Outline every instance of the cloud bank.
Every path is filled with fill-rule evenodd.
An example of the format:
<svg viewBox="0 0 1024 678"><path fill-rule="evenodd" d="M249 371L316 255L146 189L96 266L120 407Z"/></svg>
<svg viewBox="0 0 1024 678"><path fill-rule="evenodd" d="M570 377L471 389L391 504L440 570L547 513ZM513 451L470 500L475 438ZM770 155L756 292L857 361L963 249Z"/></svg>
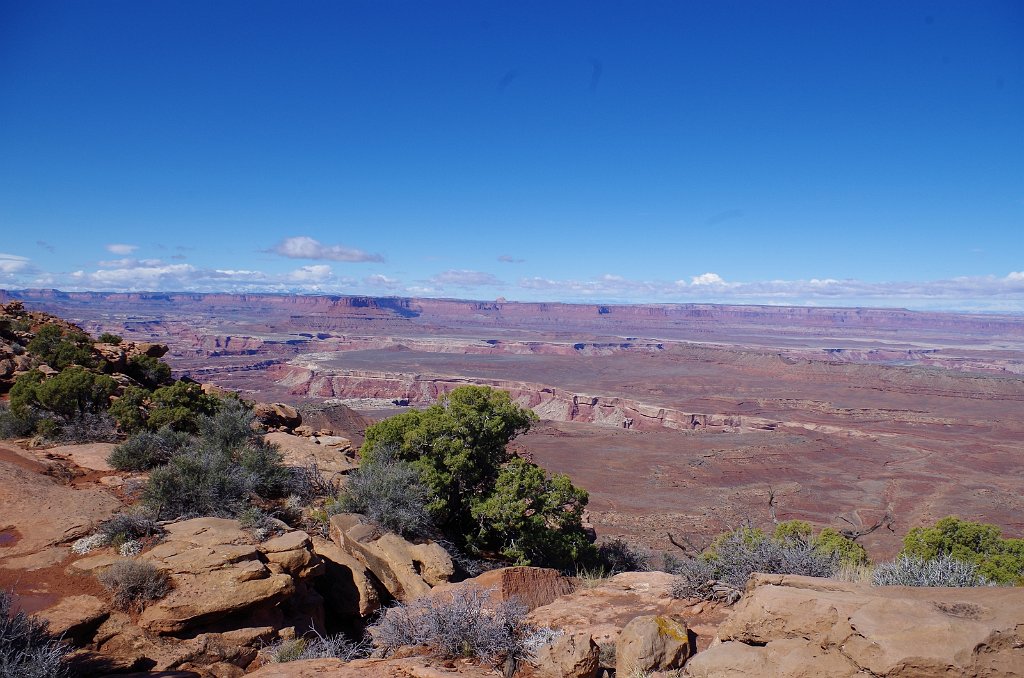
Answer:
<svg viewBox="0 0 1024 678"><path fill-rule="evenodd" d="M361 262L383 262L384 258L379 254L372 254L361 250L340 245L326 245L308 236L288 237L273 247L270 251L285 257L297 259L325 260L356 263Z"/></svg>

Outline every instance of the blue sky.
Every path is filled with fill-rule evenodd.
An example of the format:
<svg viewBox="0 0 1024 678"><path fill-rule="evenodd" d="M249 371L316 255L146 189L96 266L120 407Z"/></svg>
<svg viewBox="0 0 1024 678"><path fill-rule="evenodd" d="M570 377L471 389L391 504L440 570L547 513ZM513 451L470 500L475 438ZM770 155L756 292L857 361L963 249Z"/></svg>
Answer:
<svg viewBox="0 0 1024 678"><path fill-rule="evenodd" d="M1024 311L1024 4L1017 2L463 2L0 2L0 286L111 290L258 290L575 301L723 301Z"/></svg>

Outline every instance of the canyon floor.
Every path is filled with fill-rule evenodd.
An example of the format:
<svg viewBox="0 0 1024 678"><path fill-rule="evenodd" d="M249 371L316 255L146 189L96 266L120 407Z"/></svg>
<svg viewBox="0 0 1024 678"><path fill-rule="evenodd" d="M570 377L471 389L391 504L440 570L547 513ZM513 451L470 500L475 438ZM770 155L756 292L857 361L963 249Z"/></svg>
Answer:
<svg viewBox="0 0 1024 678"><path fill-rule="evenodd" d="M514 444L550 470L564 472L590 492L592 520L601 536L622 536L656 549L670 549L668 534L701 544L728 527L769 524L769 496L774 496L777 516L855 530L885 524L861 539L875 559L892 556L906 530L951 514L1001 525L1007 535L1024 536L1024 317L920 313L898 310L710 306L615 306L259 295L138 295L28 291L0 294L72 320L92 332L113 331L135 341L160 341L172 347L167 359L179 374L285 403L337 398L371 419L429 403L458 384L477 383L503 388L540 415L542 422Z"/></svg>

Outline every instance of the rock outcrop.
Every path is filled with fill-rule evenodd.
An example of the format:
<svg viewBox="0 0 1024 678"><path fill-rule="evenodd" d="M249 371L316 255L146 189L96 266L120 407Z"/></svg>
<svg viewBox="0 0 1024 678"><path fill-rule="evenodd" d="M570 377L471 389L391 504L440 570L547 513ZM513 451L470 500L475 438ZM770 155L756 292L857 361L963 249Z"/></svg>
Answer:
<svg viewBox="0 0 1024 678"><path fill-rule="evenodd" d="M362 516L355 514L341 514L330 517L330 536L340 548L357 560L378 579L392 597L404 602L426 595L432 587L449 581L455 571L452 559L442 547L430 541L414 544L393 533L381 533L379 529L363 522Z"/></svg>
<svg viewBox="0 0 1024 678"><path fill-rule="evenodd" d="M874 676L927 678L933 676L1024 676L1024 588L925 588L879 587L797 576L753 575L743 599L718 630L718 642L687 663L688 674L696 678L720 678L759 675L786 677L825 675L836 677Z"/></svg>

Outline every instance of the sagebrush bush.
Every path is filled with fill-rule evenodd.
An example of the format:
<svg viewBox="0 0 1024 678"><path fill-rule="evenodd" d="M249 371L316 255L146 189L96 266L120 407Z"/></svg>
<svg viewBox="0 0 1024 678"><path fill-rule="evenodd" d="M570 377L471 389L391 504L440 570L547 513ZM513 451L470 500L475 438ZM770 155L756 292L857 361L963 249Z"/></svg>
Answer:
<svg viewBox="0 0 1024 678"><path fill-rule="evenodd" d="M386 529L405 536L416 536L426 533L431 527L431 519L426 507L430 501L429 491L420 480L420 474L412 464L396 459L389 451L379 451L373 455L364 459L358 469L349 474L345 485L338 499L338 510L363 514L371 521Z"/></svg>
<svg viewBox="0 0 1024 678"><path fill-rule="evenodd" d="M166 453L166 448L176 446L179 441L187 441L186 445L172 452L164 465L153 468L143 494L143 502L157 517L214 516L232 516L250 505L253 495L265 498L281 497L290 493L295 476L283 463L283 458L277 447L265 441L259 431L252 427L252 414L241 401L227 399L215 414L198 418L194 424L199 435L191 436L185 433L161 430L157 435L142 433L136 435L140 441L136 447L123 454L126 459L151 460ZM174 443L161 447L161 441Z"/></svg>
<svg viewBox="0 0 1024 678"><path fill-rule="evenodd" d="M142 496L143 503L155 516L171 518L207 516L232 516L249 504L249 498L256 488L255 479L225 452L199 446L173 456L167 464L152 470Z"/></svg>
<svg viewBox="0 0 1024 678"><path fill-rule="evenodd" d="M0 405L0 439L13 438L19 438L31 436L36 430L39 419L38 413L33 408L26 408L19 412L12 411L6 403Z"/></svg>
<svg viewBox="0 0 1024 678"><path fill-rule="evenodd" d="M610 576L618 573L635 571L642 572L651 570L651 557L649 553L632 545L620 538L602 542L598 547L598 561L603 570Z"/></svg>
<svg viewBox="0 0 1024 678"><path fill-rule="evenodd" d="M302 637L280 641L270 648L270 657L272 662L281 663L304 660L333 658L347 661L368 656L371 649L369 643L362 641L354 641L342 634L328 635L321 635L314 630L312 637Z"/></svg>
<svg viewBox="0 0 1024 678"><path fill-rule="evenodd" d="M7 592L0 589L0 678L62 678L70 674L65 660L70 648L59 639L49 634L47 622L33 618L22 611L14 609L12 596Z"/></svg>
<svg viewBox="0 0 1024 678"><path fill-rule="evenodd" d="M97 534L102 535L108 544L118 547L127 542L140 540L161 533L162 529L153 518L143 513L137 512L126 512L117 514L100 525Z"/></svg>
<svg viewBox="0 0 1024 678"><path fill-rule="evenodd" d="M107 460L115 469L129 471L146 471L168 462L172 456L179 453L193 442L192 437L185 433L166 427L155 433L144 430L134 434L112 450Z"/></svg>
<svg viewBox="0 0 1024 678"><path fill-rule="evenodd" d="M508 662L515 662L528 657L527 642L535 630L526 620L526 608L514 598L491 605L488 591L474 587L464 587L447 594L423 597L406 604L390 608L369 631L375 643L387 654L405 646L425 646L432 655L442 658L472 657L495 666Z"/></svg>
<svg viewBox="0 0 1024 678"><path fill-rule="evenodd" d="M923 559L905 555L898 557L895 561L879 564L875 567L872 577L872 583L878 586L951 587L972 587L994 585L991 581L981 575L977 564L959 560L945 554L930 559Z"/></svg>
<svg viewBox="0 0 1024 678"><path fill-rule="evenodd" d="M910 530L904 539L904 548L901 554L924 560L933 560L944 554L960 561L977 565L979 573L987 579L1001 584L1016 585L1024 584L1024 539L1004 538L999 527L995 525L962 520L953 515L940 520L932 527L916 527Z"/></svg>
<svg viewBox="0 0 1024 678"><path fill-rule="evenodd" d="M718 585L723 583L734 591L741 591L752 573L757 572L769 574L790 574L819 577L828 577L837 571L840 561L835 552L824 552L807 543L797 540L777 540L766 537L758 530L737 530L718 538L710 549L699 557L685 559L679 563L673 594L680 598L718 599L730 595Z"/></svg>
<svg viewBox="0 0 1024 678"><path fill-rule="evenodd" d="M148 562L128 560L122 560L113 564L98 576L99 581L112 595L114 607L124 610L141 611L148 602L161 598L171 590L171 581L169 575Z"/></svg>

